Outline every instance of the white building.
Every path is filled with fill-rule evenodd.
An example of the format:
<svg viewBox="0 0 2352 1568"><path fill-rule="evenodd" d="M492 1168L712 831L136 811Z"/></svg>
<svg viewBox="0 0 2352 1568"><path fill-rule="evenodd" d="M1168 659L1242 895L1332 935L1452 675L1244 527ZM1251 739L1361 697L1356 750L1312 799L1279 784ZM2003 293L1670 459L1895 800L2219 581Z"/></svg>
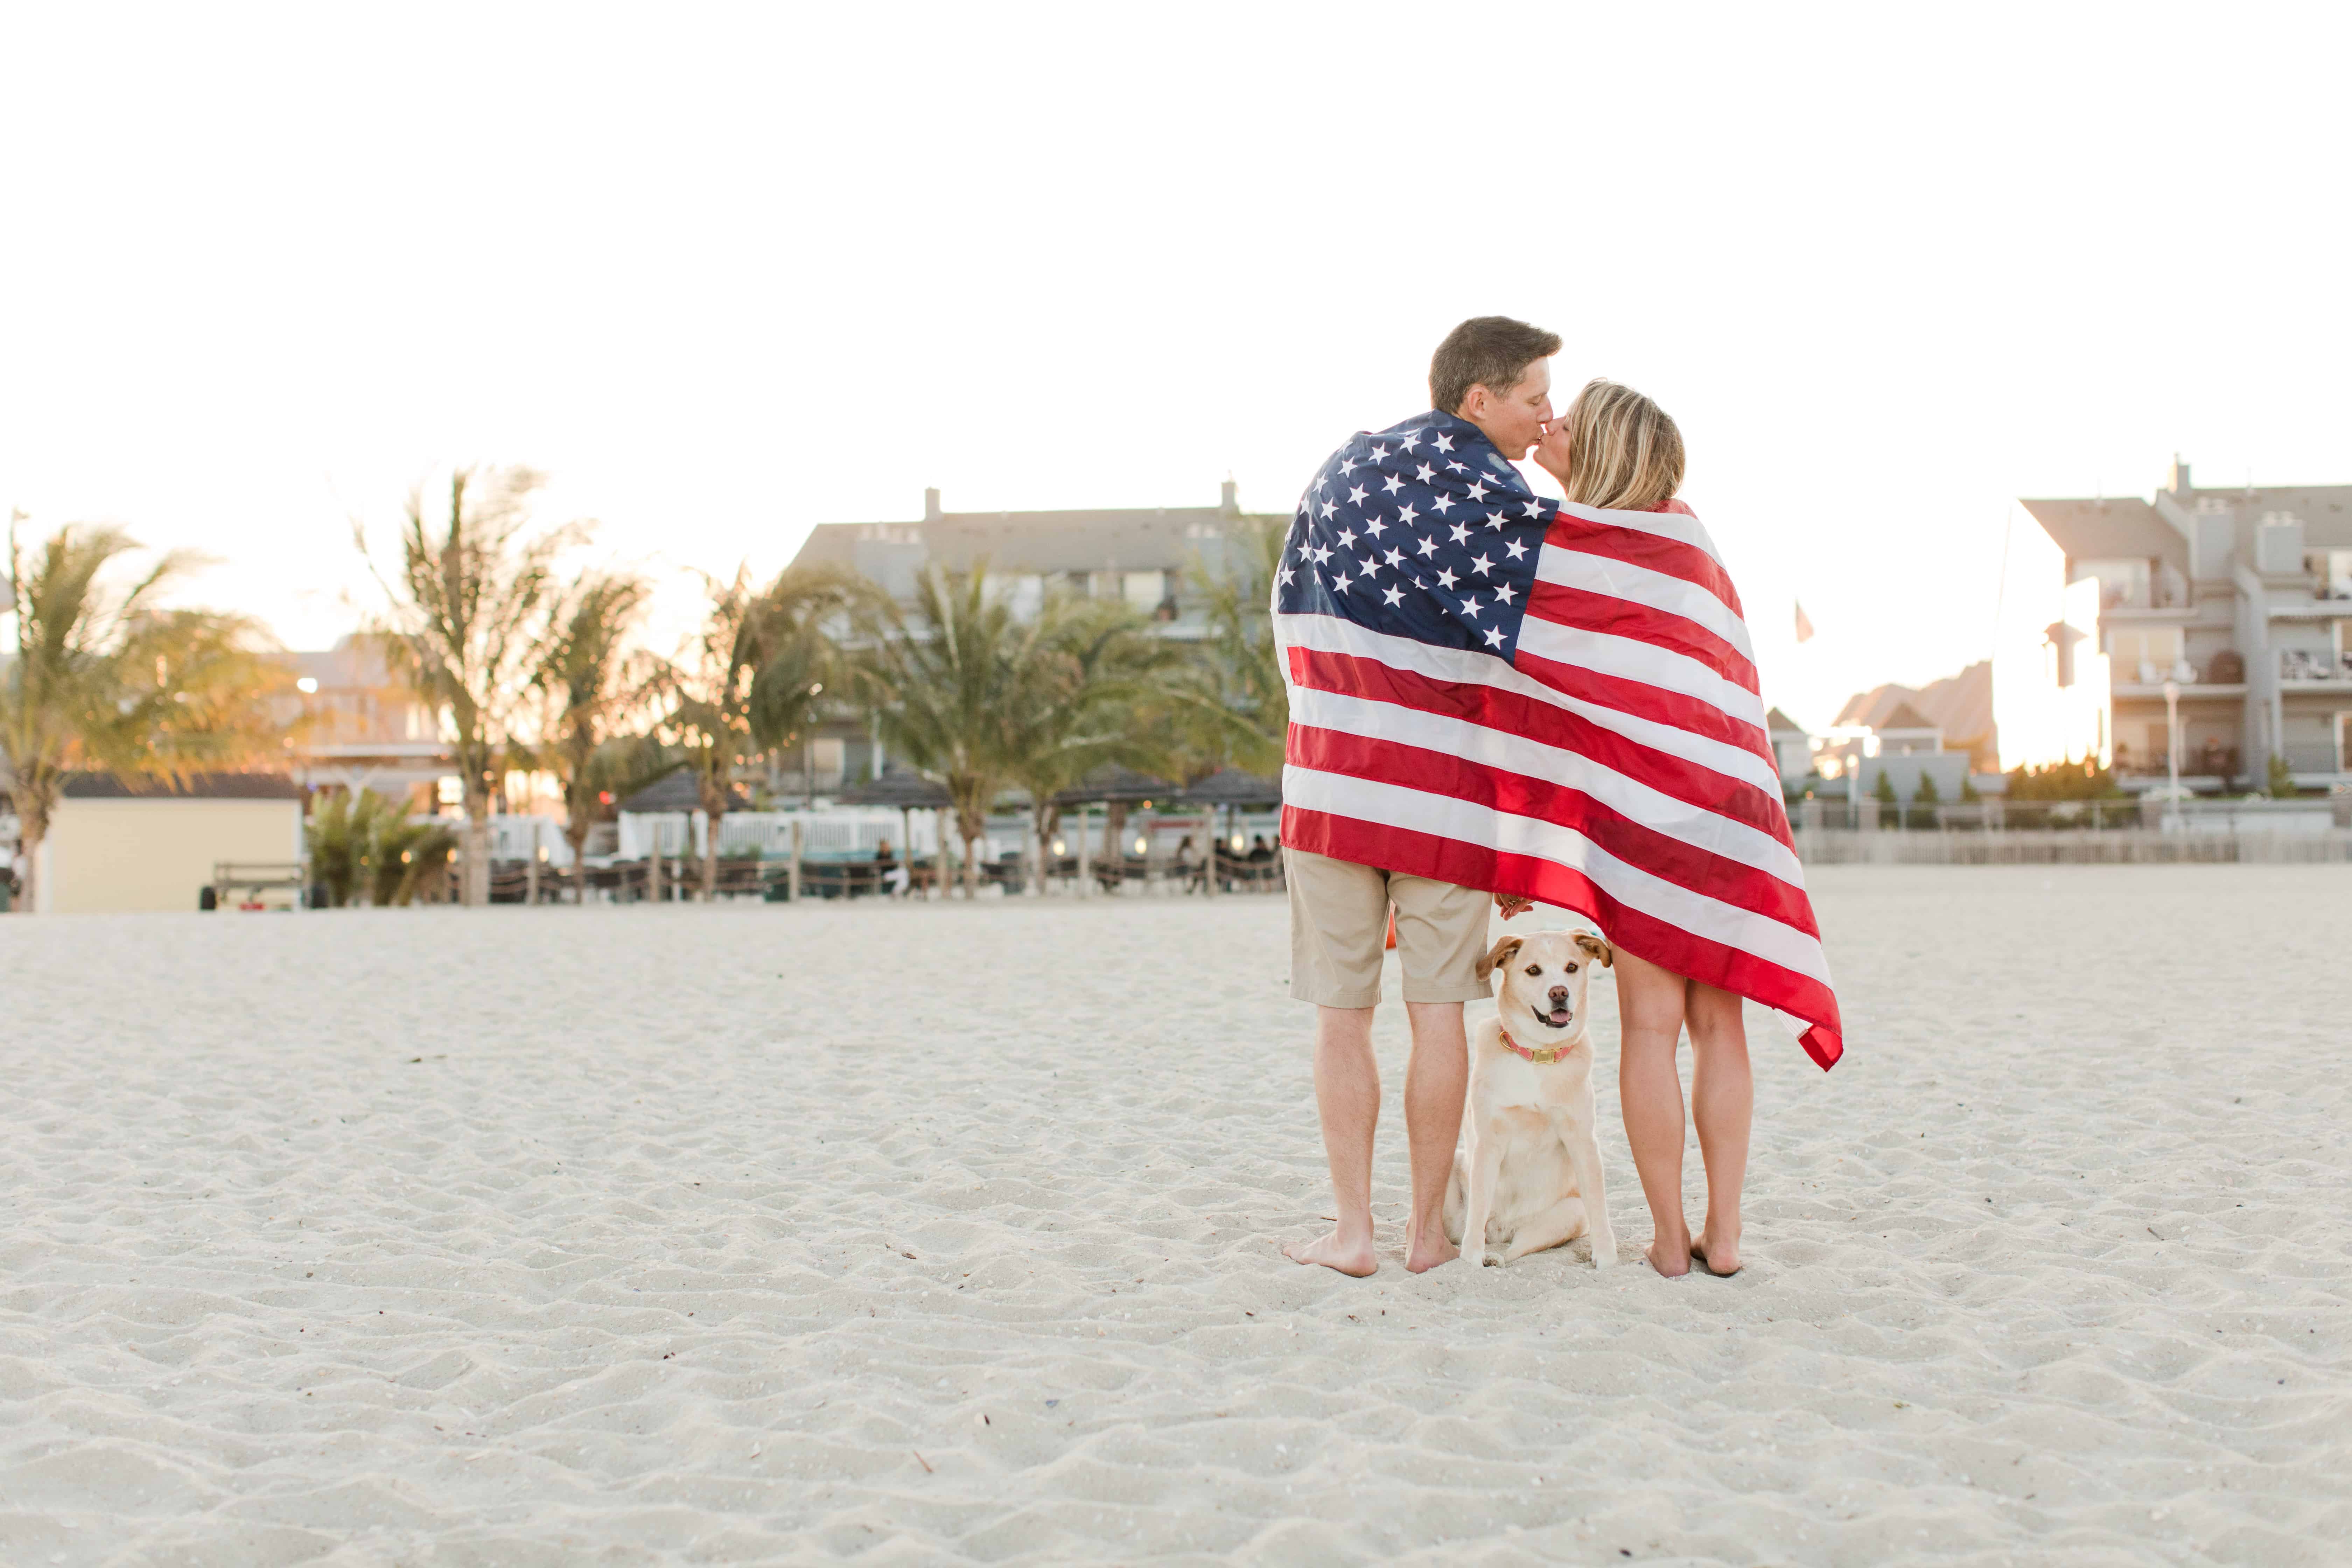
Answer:
<svg viewBox="0 0 2352 1568"><path fill-rule="evenodd" d="M2150 788L2167 774L2169 738L2164 686L2177 686L2183 783L2211 792L2261 785L2273 756L2282 757L2301 787L2352 784L2352 486L2196 489L2187 464L2175 461L2167 485L2151 499L2021 500L2011 520L1993 679L2001 766L2092 759L2113 767L2126 788Z"/></svg>

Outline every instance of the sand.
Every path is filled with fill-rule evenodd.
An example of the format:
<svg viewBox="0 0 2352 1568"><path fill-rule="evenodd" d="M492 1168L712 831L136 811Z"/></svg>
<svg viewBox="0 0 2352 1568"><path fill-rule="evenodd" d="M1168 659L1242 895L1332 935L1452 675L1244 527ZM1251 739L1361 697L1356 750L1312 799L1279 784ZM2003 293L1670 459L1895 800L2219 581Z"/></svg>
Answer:
<svg viewBox="0 0 2352 1568"><path fill-rule="evenodd" d="M1286 1000L1278 900L440 911L0 920L0 1563L100 1564L1192 1562L2323 1563L2352 1556L2352 1257L2347 1059L2352 881L2341 868L1833 868L1816 881L1853 1049L1826 1077L1754 1014L1759 1104L1743 1275L1728 1280L1591 1269L1579 1246L1499 1269L1402 1270L1401 1008L1378 1026L1390 1096L1379 1157L1384 1268L1364 1283L1283 1263L1274 1250L1329 1210L1308 1084L1307 1010ZM1602 1147L1628 1255L1648 1239L1603 1051Z"/></svg>

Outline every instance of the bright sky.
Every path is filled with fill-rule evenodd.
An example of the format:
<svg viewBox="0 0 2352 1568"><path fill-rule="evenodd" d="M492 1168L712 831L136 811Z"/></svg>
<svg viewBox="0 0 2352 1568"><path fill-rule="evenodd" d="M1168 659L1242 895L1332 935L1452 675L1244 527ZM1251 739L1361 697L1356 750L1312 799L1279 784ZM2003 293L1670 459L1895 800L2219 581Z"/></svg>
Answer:
<svg viewBox="0 0 2352 1568"><path fill-rule="evenodd" d="M928 484L954 510L1209 504L1230 471L1249 508L1284 510L1329 447L1424 407L1429 351L1460 317L1509 312L1561 331L1560 383L1604 374L1647 390L1680 419L1695 457L1685 494L1722 542L1757 630L1768 695L1818 725L1856 688L1945 675L1988 652L2007 501L2018 494L2147 493L2177 447L2205 482L2352 482L2352 291L2345 287L2347 14L2342 6L1575 6L772 7L16 5L0 14L0 500L47 525L100 518L220 558L195 596L258 614L295 647L331 642L362 588L347 520L388 528L409 485L457 461L527 462L552 474L549 515L597 517L603 550L665 574L665 636L691 610L690 568L781 567L814 522L917 517ZM1788 629L1795 595L1822 632L1800 648Z"/></svg>

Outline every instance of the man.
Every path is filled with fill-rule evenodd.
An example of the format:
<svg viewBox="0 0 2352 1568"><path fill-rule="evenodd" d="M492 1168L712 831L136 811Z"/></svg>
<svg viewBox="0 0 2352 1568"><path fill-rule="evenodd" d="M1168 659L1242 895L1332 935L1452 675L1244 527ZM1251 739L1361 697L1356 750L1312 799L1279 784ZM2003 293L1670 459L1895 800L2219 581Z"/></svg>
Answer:
<svg viewBox="0 0 2352 1568"><path fill-rule="evenodd" d="M1381 1088L1370 1037L1390 909L1392 904L1412 1040L1404 1098L1412 1189L1405 1267L1416 1273L1455 1258L1459 1250L1444 1235L1440 1214L1459 1132L1469 1068L1462 1004L1489 994L1475 971L1487 934L1489 899L1483 891L1288 846L1285 853L1292 935L1292 996L1318 1005L1314 1072L1319 1116L1334 1190L1337 1223L1329 1234L1283 1249L1293 1260L1365 1277L1378 1268L1370 1207L1370 1171ZM1519 460L1540 440L1550 419L1549 360L1562 346L1558 335L1506 317L1480 317L1460 323L1438 347L1429 371L1433 412L1396 427L1433 426L1462 433L1452 461L1481 462L1499 486L1525 488L1504 459ZM1308 494L1346 483L1353 442L1328 461ZM1527 907L1525 900L1496 899L1507 915Z"/></svg>

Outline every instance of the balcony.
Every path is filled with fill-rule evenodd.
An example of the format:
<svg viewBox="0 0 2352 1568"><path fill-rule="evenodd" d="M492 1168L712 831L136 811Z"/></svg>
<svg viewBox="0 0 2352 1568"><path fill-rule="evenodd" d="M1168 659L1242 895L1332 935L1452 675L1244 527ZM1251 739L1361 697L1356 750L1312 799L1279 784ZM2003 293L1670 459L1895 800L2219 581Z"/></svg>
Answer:
<svg viewBox="0 0 2352 1568"><path fill-rule="evenodd" d="M2210 741L2194 748L2184 743L2180 760L2180 775L2184 781L2210 781L2215 787L2224 787L2241 776L2239 749ZM2163 778L2170 776L2169 758L2164 751L2138 751L2121 742L2114 749L2113 773L2120 778Z"/></svg>
<svg viewBox="0 0 2352 1568"><path fill-rule="evenodd" d="M2292 689L2316 689L2326 690L2352 690L2352 652L2335 654L2297 649L2282 649L2279 653L2279 680L2283 687Z"/></svg>
<svg viewBox="0 0 2352 1568"><path fill-rule="evenodd" d="M2150 660L2141 660L2130 667L2118 658L2111 664L2111 695L2116 699L2163 699L2166 681L2177 681L2181 700L2206 698L2242 698L2247 692L2242 658L2233 650L2223 650L2210 658L2201 672L2180 659L2168 669Z"/></svg>

